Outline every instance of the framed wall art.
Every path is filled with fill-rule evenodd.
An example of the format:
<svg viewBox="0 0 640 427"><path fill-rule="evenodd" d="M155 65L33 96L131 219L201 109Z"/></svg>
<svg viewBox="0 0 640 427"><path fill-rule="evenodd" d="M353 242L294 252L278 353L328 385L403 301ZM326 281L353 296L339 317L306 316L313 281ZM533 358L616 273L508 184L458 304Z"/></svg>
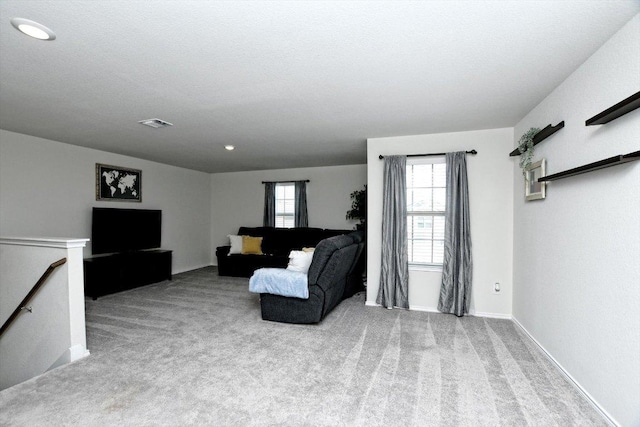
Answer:
<svg viewBox="0 0 640 427"><path fill-rule="evenodd" d="M539 178L546 176L545 171L545 159L541 160L531 164L525 168L525 197L527 201L543 199L546 197L546 182L538 182Z"/></svg>
<svg viewBox="0 0 640 427"><path fill-rule="evenodd" d="M141 170L127 168L96 163L96 200L103 201L116 201L141 202Z"/></svg>

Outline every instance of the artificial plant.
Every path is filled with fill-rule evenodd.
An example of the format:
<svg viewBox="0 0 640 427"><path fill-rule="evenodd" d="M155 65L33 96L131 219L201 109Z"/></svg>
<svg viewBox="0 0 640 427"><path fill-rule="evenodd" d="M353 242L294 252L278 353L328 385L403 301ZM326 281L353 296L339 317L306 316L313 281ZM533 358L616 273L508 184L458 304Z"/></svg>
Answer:
<svg viewBox="0 0 640 427"><path fill-rule="evenodd" d="M352 201L351 209L347 211L346 219L351 220L359 220L359 222L354 229L359 230L366 230L367 200L367 187L365 184L364 189L360 190L356 190L351 193L350 197Z"/></svg>
<svg viewBox="0 0 640 427"><path fill-rule="evenodd" d="M527 168L531 163L534 153L534 142L533 140L535 136L540 130L539 128L531 128L520 137L518 145L518 149L520 153L520 159L519 164L523 171L523 174L525 174Z"/></svg>

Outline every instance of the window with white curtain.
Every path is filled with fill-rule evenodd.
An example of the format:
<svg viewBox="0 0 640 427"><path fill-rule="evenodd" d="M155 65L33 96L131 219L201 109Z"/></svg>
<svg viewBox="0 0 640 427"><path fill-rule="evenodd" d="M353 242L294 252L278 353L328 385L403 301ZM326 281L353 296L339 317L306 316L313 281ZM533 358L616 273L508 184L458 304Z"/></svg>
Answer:
<svg viewBox="0 0 640 427"><path fill-rule="evenodd" d="M446 193L446 165L444 157L427 157L423 158L407 159L406 173L407 187L407 220L408 242L408 259L410 265L443 266Z"/></svg>
<svg viewBox="0 0 640 427"><path fill-rule="evenodd" d="M276 204L275 223L275 227L280 228L292 228L295 224L295 220L294 216L295 212L295 185L292 181L291 183L280 183L276 184Z"/></svg>

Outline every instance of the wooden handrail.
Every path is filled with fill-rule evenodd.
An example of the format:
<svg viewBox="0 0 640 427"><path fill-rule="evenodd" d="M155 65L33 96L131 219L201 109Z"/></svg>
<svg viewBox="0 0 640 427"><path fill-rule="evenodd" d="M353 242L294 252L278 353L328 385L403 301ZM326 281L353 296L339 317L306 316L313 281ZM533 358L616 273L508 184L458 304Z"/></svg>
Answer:
<svg viewBox="0 0 640 427"><path fill-rule="evenodd" d="M8 319L4 323L0 329L0 338L7 329L8 329L11 324L18 316L25 307L30 300L37 292L54 270L58 267L66 263L67 259L63 258L51 264L36 283L31 290L27 295L16 308Z"/></svg>

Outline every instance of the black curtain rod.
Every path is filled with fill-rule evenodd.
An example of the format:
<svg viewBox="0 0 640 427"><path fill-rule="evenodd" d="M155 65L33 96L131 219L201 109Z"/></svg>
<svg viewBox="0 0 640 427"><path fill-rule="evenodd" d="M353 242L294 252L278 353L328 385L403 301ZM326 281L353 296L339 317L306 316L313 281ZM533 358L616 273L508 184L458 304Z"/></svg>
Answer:
<svg viewBox="0 0 640 427"><path fill-rule="evenodd" d="M420 157L439 156L443 156L447 154L448 153L429 153L427 154L416 154L406 155L406 157ZM470 151L466 151L467 154L471 154L474 155L478 153L475 149ZM383 155L379 155L379 159L383 159L384 157Z"/></svg>
<svg viewBox="0 0 640 427"><path fill-rule="evenodd" d="M294 180L276 181L262 181L262 184L271 183L293 183L298 181L309 182L311 181L308 179L306 180Z"/></svg>

